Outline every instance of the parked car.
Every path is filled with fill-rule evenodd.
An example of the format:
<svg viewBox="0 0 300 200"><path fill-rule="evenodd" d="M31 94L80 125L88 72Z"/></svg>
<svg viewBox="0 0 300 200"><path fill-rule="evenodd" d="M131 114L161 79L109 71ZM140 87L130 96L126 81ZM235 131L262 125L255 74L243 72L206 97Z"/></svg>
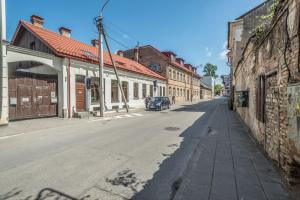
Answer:
<svg viewBox="0 0 300 200"><path fill-rule="evenodd" d="M148 109L151 110L161 110L170 109L171 103L169 98L167 97L156 97L152 98L149 102Z"/></svg>

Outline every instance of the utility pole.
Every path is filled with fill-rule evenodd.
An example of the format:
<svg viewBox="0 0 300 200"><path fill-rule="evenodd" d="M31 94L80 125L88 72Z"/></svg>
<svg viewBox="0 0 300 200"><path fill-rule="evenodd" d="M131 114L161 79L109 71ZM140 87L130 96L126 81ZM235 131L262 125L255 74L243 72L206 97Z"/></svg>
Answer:
<svg viewBox="0 0 300 200"><path fill-rule="evenodd" d="M99 57L99 94L100 112L100 117L104 117L104 97L103 78L104 61L103 54L103 17L103 11L107 4L108 4L109 0L106 0L100 12L100 16L97 18L96 19L96 24L98 29L99 35Z"/></svg>
<svg viewBox="0 0 300 200"><path fill-rule="evenodd" d="M104 66L103 51L103 30L102 19L103 21L102 15L102 11L101 14L98 20L97 21L97 25L99 33L99 69L99 93L100 113L100 117L104 117L104 100L103 77L103 70Z"/></svg>
<svg viewBox="0 0 300 200"><path fill-rule="evenodd" d="M99 33L99 41L100 45L99 46L99 87L100 107L100 117L104 117L104 98L103 79L104 59L103 54L104 50L103 49L103 38L105 42L107 47L111 62L113 66L114 70L118 83L119 89L121 90L122 98L125 104L126 109L127 113L129 111L128 109L127 100L125 97L124 92L122 88L122 84L121 83L118 75L116 66L111 53L110 50L109 46L105 33L103 25L103 11L106 6L109 2L111 0L106 0L100 12L100 16L97 18L96 19L96 23Z"/></svg>

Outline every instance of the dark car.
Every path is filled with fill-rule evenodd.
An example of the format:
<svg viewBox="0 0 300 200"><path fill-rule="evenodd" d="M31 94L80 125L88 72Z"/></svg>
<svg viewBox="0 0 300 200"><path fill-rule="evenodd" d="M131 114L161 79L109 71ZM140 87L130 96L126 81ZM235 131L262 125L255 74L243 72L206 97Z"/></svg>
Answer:
<svg viewBox="0 0 300 200"><path fill-rule="evenodd" d="M152 98L149 102L148 109L151 110L161 110L170 109L171 102L170 101L168 97L156 97Z"/></svg>

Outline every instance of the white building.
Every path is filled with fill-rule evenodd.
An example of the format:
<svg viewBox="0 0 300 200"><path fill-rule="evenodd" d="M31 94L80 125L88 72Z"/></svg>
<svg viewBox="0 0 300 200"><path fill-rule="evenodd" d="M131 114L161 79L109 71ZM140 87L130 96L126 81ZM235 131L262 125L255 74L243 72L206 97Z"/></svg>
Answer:
<svg viewBox="0 0 300 200"><path fill-rule="evenodd" d="M9 109L2 116L9 116L9 120L50 116L73 117L75 113L93 111L99 110L99 87L98 47L99 43L97 40L93 40L91 45L86 44L75 40L71 38L71 30L61 27L57 33L48 30L43 27L44 23L44 19L37 16L31 16L31 23L24 21L20 21L14 36L8 49L7 61L8 65L8 78L9 84L8 91L4 92L9 97L6 101ZM128 104L130 108L144 108L144 99L149 96L165 96L166 86L166 82L165 78L142 65L134 61L118 55L112 55L117 66L120 79ZM107 52L104 52L104 93L105 111L122 109L124 105L114 72ZM90 88L87 86L88 80L91 80Z"/></svg>

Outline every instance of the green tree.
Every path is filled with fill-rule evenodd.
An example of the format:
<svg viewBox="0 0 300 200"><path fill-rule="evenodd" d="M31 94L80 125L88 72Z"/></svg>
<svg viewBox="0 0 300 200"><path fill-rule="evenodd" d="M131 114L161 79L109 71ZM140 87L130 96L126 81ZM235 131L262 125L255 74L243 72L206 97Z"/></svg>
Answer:
<svg viewBox="0 0 300 200"><path fill-rule="evenodd" d="M216 78L218 77L216 73L217 69L217 66L210 63L206 63L208 64L205 64L203 72L204 74L204 76L211 76L215 78Z"/></svg>
<svg viewBox="0 0 300 200"><path fill-rule="evenodd" d="M216 84L214 87L214 90L216 95L220 95L221 94L222 86L220 84Z"/></svg>

